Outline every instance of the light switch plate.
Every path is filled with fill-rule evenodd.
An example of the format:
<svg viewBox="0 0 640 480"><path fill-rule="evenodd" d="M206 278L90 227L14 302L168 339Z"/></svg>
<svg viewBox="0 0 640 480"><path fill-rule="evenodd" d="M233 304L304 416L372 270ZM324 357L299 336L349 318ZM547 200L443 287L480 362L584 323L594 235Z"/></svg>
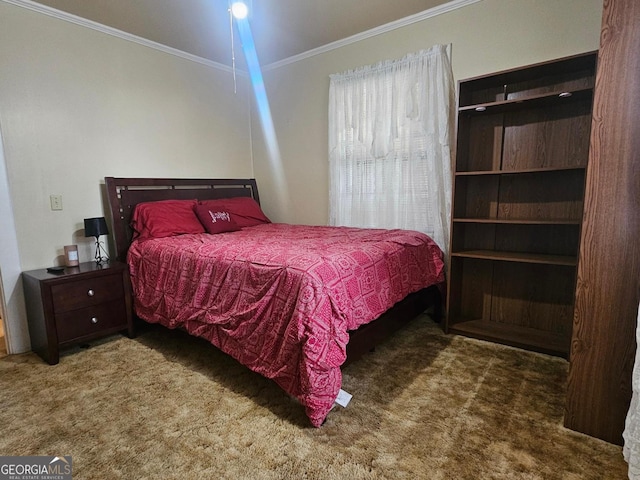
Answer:
<svg viewBox="0 0 640 480"><path fill-rule="evenodd" d="M63 210L62 201L62 195L50 195L50 198L51 210L55 211L58 210Z"/></svg>

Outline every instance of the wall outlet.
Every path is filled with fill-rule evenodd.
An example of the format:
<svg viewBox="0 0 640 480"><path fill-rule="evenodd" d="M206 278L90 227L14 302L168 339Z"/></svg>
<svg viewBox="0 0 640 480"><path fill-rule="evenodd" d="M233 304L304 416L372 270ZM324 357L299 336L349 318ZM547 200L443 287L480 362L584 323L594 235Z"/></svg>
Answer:
<svg viewBox="0 0 640 480"><path fill-rule="evenodd" d="M50 198L51 210L55 211L58 210L63 210L62 201L62 195L50 195Z"/></svg>

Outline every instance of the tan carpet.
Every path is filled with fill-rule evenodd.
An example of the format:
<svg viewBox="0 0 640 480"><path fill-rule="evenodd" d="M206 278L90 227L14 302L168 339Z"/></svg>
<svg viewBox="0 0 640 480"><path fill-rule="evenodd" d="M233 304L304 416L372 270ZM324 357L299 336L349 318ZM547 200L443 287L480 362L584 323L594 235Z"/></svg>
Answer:
<svg viewBox="0 0 640 480"><path fill-rule="evenodd" d="M251 372L206 343L162 328L150 328L133 340L117 336L97 342L87 349L74 348L62 356L60 365L48 366L32 353L0 359L0 455L72 455L75 479L246 479L625 479L627 471L620 447L562 428L567 363L563 360L460 337L447 336L424 315L376 351L345 368L343 388L355 396L347 409L334 408L322 429L310 428L301 406L271 382Z"/></svg>

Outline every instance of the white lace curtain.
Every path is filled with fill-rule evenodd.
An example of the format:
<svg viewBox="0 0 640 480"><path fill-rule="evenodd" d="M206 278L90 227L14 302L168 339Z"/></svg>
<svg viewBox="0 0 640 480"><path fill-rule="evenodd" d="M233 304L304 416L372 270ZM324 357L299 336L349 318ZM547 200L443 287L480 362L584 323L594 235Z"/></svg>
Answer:
<svg viewBox="0 0 640 480"><path fill-rule="evenodd" d="M444 251L448 251L451 195L451 140L454 136L453 127L453 108L455 104L455 91L448 46L436 45L429 49L410 54L399 60L389 61L330 76L329 109L330 225L337 225L378 228L401 228L421 231L430 235Z"/></svg>
<svg viewBox="0 0 640 480"><path fill-rule="evenodd" d="M632 480L640 479L640 348L637 348L632 376L632 400L627 415L623 434L624 444L623 452L625 460L629 463L628 477ZM640 306L639 306L637 323L636 328L636 337L637 345L640 346Z"/></svg>

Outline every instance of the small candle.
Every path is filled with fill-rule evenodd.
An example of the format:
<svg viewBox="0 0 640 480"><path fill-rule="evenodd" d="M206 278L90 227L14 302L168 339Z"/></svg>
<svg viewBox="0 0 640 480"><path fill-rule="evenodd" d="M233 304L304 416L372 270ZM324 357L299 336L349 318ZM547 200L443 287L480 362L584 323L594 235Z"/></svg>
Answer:
<svg viewBox="0 0 640 480"><path fill-rule="evenodd" d="M77 245L64 245L65 259L65 265L69 267L78 266L79 264L79 259L78 254Z"/></svg>

